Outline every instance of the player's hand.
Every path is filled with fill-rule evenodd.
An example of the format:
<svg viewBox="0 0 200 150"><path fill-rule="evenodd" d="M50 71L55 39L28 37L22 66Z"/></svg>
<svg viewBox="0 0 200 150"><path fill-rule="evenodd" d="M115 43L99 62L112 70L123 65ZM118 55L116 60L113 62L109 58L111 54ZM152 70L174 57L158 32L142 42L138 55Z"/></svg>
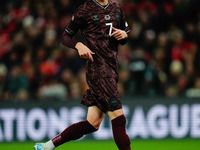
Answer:
<svg viewBox="0 0 200 150"><path fill-rule="evenodd" d="M116 38L114 39L121 40L127 38L128 36L126 32L122 30L114 28L113 26L112 29L114 32L109 36Z"/></svg>
<svg viewBox="0 0 200 150"><path fill-rule="evenodd" d="M80 57L85 59L89 59L92 63L94 61L92 55L96 54L93 52L86 46L82 43L80 42L78 42L75 47L78 51Z"/></svg>

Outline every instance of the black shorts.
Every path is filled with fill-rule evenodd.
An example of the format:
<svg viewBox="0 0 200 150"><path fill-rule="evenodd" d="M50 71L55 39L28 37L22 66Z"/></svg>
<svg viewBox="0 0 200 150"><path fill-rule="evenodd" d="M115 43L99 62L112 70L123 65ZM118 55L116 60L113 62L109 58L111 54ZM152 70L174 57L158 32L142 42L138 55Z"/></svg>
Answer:
<svg viewBox="0 0 200 150"><path fill-rule="evenodd" d="M96 106L102 111L105 113L108 111L114 111L122 108L122 105L120 101L118 88L117 85L117 80L113 78L100 78L98 79L87 81L89 88L85 93L81 101L81 105L82 104L89 107L90 106Z"/></svg>

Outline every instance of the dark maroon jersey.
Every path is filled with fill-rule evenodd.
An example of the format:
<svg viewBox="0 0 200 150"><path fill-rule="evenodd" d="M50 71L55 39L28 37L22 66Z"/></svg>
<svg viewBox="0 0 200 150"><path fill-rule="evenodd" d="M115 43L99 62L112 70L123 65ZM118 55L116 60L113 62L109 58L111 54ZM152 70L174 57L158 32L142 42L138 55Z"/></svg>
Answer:
<svg viewBox="0 0 200 150"><path fill-rule="evenodd" d="M88 0L76 10L71 20L75 23L69 25L65 30L69 35L73 36L77 31L77 29L80 29L82 34L89 49L95 53L93 56L94 62L88 60L86 64L86 73L87 79L95 79L105 77L111 77L118 78L118 44L121 43L109 35L112 33L112 27L114 27L123 30L128 33L130 31L127 23L125 19L125 15L120 5L115 1L109 0L108 4L105 6L100 5L99 3L94 0Z"/></svg>

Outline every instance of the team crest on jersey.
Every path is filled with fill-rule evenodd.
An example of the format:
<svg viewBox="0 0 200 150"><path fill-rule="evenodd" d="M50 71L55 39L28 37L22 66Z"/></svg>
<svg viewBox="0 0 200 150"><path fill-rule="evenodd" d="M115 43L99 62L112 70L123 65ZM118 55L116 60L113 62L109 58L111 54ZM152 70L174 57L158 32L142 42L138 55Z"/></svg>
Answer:
<svg viewBox="0 0 200 150"><path fill-rule="evenodd" d="M104 18L106 19L104 20L110 20L111 18L109 14L107 16L106 14Z"/></svg>
<svg viewBox="0 0 200 150"><path fill-rule="evenodd" d="M115 12L115 18L119 23L121 19L121 16L119 12Z"/></svg>

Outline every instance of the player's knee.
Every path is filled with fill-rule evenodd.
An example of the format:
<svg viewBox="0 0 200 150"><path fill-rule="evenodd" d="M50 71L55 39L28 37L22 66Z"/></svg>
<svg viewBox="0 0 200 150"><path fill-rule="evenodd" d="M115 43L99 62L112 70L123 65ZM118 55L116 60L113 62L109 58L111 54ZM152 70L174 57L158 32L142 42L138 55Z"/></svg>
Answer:
<svg viewBox="0 0 200 150"><path fill-rule="evenodd" d="M100 126L100 123L102 122L97 121L92 124L95 129L98 130Z"/></svg>
<svg viewBox="0 0 200 150"><path fill-rule="evenodd" d="M119 126L125 129L126 121L126 119L124 115L120 115L122 116L119 116L112 120L112 127L118 127Z"/></svg>
<svg viewBox="0 0 200 150"><path fill-rule="evenodd" d="M101 122L100 120L91 120L93 121L89 121L92 126L97 130L99 129Z"/></svg>

